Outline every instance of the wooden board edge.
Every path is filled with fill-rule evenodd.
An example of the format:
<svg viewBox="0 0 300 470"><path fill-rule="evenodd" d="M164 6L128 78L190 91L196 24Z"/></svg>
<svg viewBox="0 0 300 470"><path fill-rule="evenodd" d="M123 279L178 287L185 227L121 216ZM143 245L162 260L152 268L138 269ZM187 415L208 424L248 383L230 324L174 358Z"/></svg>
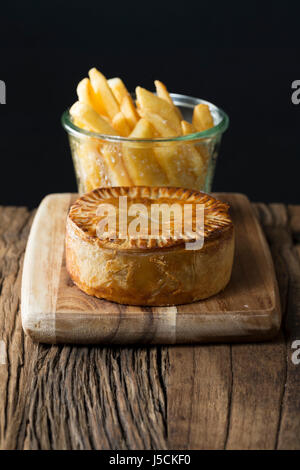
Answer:
<svg viewBox="0 0 300 470"><path fill-rule="evenodd" d="M277 335L280 329L282 320L282 313L279 290L274 263L272 258L271 251L266 238L265 234L258 218L247 195L240 193L213 193L214 197L226 198L226 196L233 197L243 198L247 204L250 212L253 219L263 247L266 255L269 270L273 279L273 284L274 288L273 295L273 304L269 309L265 311L270 319L270 337L273 338Z"/></svg>
<svg viewBox="0 0 300 470"><path fill-rule="evenodd" d="M29 236L25 253L22 277L21 294L21 311L22 325L26 334L36 341L41 340L47 342L55 343L55 315L57 296L59 284L59 275L61 267L64 245L65 227L65 220L71 201L71 193L64 194L51 194L46 196L41 202L34 219ZM57 214L57 198L64 202L58 206L62 214ZM47 217L50 221L50 226L48 229L42 222ZM45 268L41 270L37 268L41 265ZM50 265L54 267L50 270L46 269Z"/></svg>
<svg viewBox="0 0 300 470"><path fill-rule="evenodd" d="M274 303L270 310L270 314L272 321L272 326L275 332L279 332L281 326L282 320L282 313L280 297L279 288L275 268L274 263L268 243L262 227L251 205L249 200L250 207L257 227L258 232L260 236L261 242L264 248L264 251L266 254L269 266L274 282L273 281L274 291Z"/></svg>

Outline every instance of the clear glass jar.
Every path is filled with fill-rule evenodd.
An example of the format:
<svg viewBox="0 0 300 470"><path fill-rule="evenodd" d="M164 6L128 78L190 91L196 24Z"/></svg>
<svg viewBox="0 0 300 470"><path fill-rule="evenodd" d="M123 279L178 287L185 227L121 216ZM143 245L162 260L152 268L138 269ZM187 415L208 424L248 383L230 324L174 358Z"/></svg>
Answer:
<svg viewBox="0 0 300 470"><path fill-rule="evenodd" d="M228 128L229 119L225 112L211 103L204 100L177 94L171 94L174 104L179 107L183 117L186 121L191 122L194 105L201 103L208 104L214 120L214 127L202 132L171 138L141 139L133 139L116 136L107 136L84 130L76 126L72 121L68 110L62 115L62 125L68 133L78 186L79 193L85 193L98 187L113 186L173 186L200 190L206 192L211 191L216 162L223 132Z"/></svg>

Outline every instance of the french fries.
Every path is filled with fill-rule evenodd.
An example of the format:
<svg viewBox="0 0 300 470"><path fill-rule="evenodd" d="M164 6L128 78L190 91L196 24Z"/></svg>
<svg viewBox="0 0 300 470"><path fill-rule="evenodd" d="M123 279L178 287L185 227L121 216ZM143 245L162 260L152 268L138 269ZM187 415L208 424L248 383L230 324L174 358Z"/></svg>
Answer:
<svg viewBox="0 0 300 470"><path fill-rule="evenodd" d="M90 116L87 120L87 108L82 108L83 115L80 119L80 111L72 117L91 129L99 126L104 129L101 132L111 135L117 135L112 131L112 127L121 137L127 137L133 130L141 118L148 120L155 130L154 137L173 137L206 130L214 125L213 119L208 106L203 103L197 105L194 109L192 123L183 120L180 111L174 104L166 86L160 80L155 80L155 84L157 95L141 87L136 87L137 109L123 81L118 77L107 80L104 75L93 67L89 72L89 78L85 78L78 84L77 91L79 102L89 107ZM101 120L101 125L95 115L91 118L91 109L99 115ZM110 126L104 126L103 121L107 121Z"/></svg>
<svg viewBox="0 0 300 470"><path fill-rule="evenodd" d="M193 112L193 118L192 122L197 131L200 132L204 131L214 126L214 124L212 116L210 112L209 107L207 104L201 103L197 105L196 105Z"/></svg>
<svg viewBox="0 0 300 470"><path fill-rule="evenodd" d="M125 186L138 185L161 186L167 185L203 189L211 150L201 141L192 143L175 141L148 143L142 139L170 138L187 135L206 130L215 125L208 105L201 103L194 107L192 122L184 120L180 111L174 103L165 84L155 79L156 94L138 86L136 90L136 103L134 102L123 81L118 77L107 80L103 74L94 67L89 72L89 77L80 81L77 87L78 100L70 109L71 118L77 126L88 131L109 136L119 136L133 140L116 142L87 136L83 139L73 142L76 164L84 190L88 191L99 186Z"/></svg>

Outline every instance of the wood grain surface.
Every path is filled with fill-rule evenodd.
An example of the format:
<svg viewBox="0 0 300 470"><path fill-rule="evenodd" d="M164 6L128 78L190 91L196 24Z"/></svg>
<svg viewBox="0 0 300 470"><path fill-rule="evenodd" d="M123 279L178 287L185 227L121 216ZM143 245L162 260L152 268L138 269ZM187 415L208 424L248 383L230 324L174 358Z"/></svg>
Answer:
<svg viewBox="0 0 300 470"><path fill-rule="evenodd" d="M0 207L0 342L0 449L256 449L300 449L300 365L292 363L292 356L297 351L291 347L295 340L300 340L300 206L287 207L280 204L255 204L255 211L264 228L274 261L284 314L284 323L282 332L276 341L264 343L221 345L129 347L101 347L55 346L36 344L23 334L20 315L20 293L23 256L33 215L26 208Z"/></svg>
<svg viewBox="0 0 300 470"><path fill-rule="evenodd" d="M225 290L218 294L200 302L172 307L146 307L128 306L102 300L85 294L74 285L67 271L64 253L65 223L68 210L76 195L70 194L59 194L47 196L40 205L33 224L29 239L24 262L21 305L23 328L36 341L50 343L101 344L167 344L218 341L245 341L266 339L276 335L280 326L281 316L278 288L273 263L268 246L247 197L242 194L218 194L219 198L229 203L235 229L235 256L231 279Z"/></svg>

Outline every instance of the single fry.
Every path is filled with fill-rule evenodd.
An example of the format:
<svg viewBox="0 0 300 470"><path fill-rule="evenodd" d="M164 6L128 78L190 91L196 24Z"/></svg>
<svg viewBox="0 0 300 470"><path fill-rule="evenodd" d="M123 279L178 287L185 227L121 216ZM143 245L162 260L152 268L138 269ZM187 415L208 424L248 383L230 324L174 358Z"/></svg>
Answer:
<svg viewBox="0 0 300 470"><path fill-rule="evenodd" d="M166 176L156 158L155 153L151 147L151 144L140 142L129 142L123 144L123 157L129 175L134 185L148 185L152 186L157 185L166 185L168 182ZM142 118L138 122L132 133L130 134L129 138L144 139L149 139L153 138L153 129L151 125L147 120Z"/></svg>
<svg viewBox="0 0 300 470"><path fill-rule="evenodd" d="M112 78L107 80L108 84L112 91L115 97L119 104L120 105L125 97L129 95L129 93L123 81L118 77L114 78Z"/></svg>
<svg viewBox="0 0 300 470"><path fill-rule="evenodd" d="M200 132L204 131L214 126L214 122L208 105L203 103L199 103L201 104L196 105L193 112L193 120L192 120L194 127L198 130L196 131Z"/></svg>
<svg viewBox="0 0 300 470"><path fill-rule="evenodd" d="M207 167L204 162L201 154L199 150L195 146L191 144L192 145L183 145L181 154L182 158L186 165L187 169L187 173L185 177L187 178L186 183L190 184L194 189L198 189L199 187L203 187L205 180L207 171Z"/></svg>
<svg viewBox="0 0 300 470"><path fill-rule="evenodd" d="M123 161L123 157L121 149L119 143L106 143L101 146L101 154L105 163L106 169L107 167L108 178L111 186L132 186L132 182L129 176L126 168Z"/></svg>
<svg viewBox="0 0 300 470"><path fill-rule="evenodd" d="M120 111L119 105L104 75L95 68L92 68L89 72L90 81L95 95L95 98L97 102L99 107L105 109L105 114L112 120L116 114Z"/></svg>
<svg viewBox="0 0 300 470"><path fill-rule="evenodd" d="M90 82L88 78L84 78L84 79L80 81L77 87L77 92L78 100L83 103L85 103L92 107L93 107L92 98L91 93L92 95L92 90Z"/></svg>
<svg viewBox="0 0 300 470"><path fill-rule="evenodd" d="M77 126L89 131L107 135L118 135L112 126L102 117L90 106L88 104L77 101L70 109L70 113L72 117L74 122Z"/></svg>
<svg viewBox="0 0 300 470"><path fill-rule="evenodd" d="M207 154L206 150L204 146L205 145L200 142L198 142L194 145L191 144L191 146L187 147L192 154L194 155L194 151L197 151L201 158L202 164L202 166L201 171L204 176L205 177L207 169ZM190 123L182 119L181 123L183 135L187 135L192 134L197 132L197 131L193 124ZM197 160L196 158L195 156L195 160Z"/></svg>
<svg viewBox="0 0 300 470"><path fill-rule="evenodd" d="M157 80L155 80L154 83L156 88L157 96L165 100L170 104L173 105L173 102L171 97L166 87L161 81Z"/></svg>
<svg viewBox="0 0 300 470"><path fill-rule="evenodd" d="M82 142L78 143L77 142L75 156L76 160L76 166L77 170L80 174L80 184L83 184L86 192L90 191L97 187L104 186L106 185L103 176L103 171L101 171L101 165L102 161L99 155L98 146L99 148L97 141L94 139L86 139Z"/></svg>
<svg viewBox="0 0 300 470"><path fill-rule="evenodd" d="M143 112L160 115L164 119L168 125L174 129L176 135L181 135L181 129L180 120L173 106L169 103L163 99L157 96L145 89L137 86L136 90L137 102L139 109Z"/></svg>
<svg viewBox="0 0 300 470"><path fill-rule="evenodd" d="M119 144L111 143L99 143L98 148L99 158L103 157L104 162L107 169L108 177L109 180L112 185L122 185L127 186L132 184L123 163L122 157ZM118 134L114 128L105 120L100 116L89 106L83 103L76 102L69 111L76 125L90 131L108 135L116 136ZM86 151L88 147L83 147L83 152ZM88 152L85 161L86 163L88 160ZM95 181L95 176L92 180ZM96 164L96 158L95 160L95 166ZM94 172L96 171L94 167Z"/></svg>
<svg viewBox="0 0 300 470"><path fill-rule="evenodd" d="M164 144L158 145L155 150L158 161L163 168L169 179L173 183L179 186L189 187L197 189L199 188L199 181L203 181L203 174L204 168L203 159L200 152L193 145L172 143ZM181 121L182 130L184 135L195 132L193 125L185 121ZM152 125L156 127L160 120L156 117L155 122L151 121ZM169 137L165 134L161 134L162 137ZM162 128L159 130L162 132Z"/></svg>
<svg viewBox="0 0 300 470"><path fill-rule="evenodd" d="M130 95L126 96L125 95L121 103L121 110L127 121L131 127L133 129L136 125L139 119L139 116L136 109L133 101Z"/></svg>
<svg viewBox="0 0 300 470"><path fill-rule="evenodd" d="M95 99L95 97L94 92L89 79L88 78L84 78L84 79L80 81L77 87L77 93L79 101L88 105L94 109L97 113L102 115L106 115L106 111L105 110L99 101Z"/></svg>
<svg viewBox="0 0 300 470"><path fill-rule="evenodd" d="M182 120L181 122L181 126L183 135L185 135L192 134L197 132L197 130L193 124L188 122L189 121Z"/></svg>
<svg viewBox="0 0 300 470"><path fill-rule="evenodd" d="M124 83L120 78L116 77L108 80L108 83L113 92L113 93L119 104L122 112L131 127L131 131L135 127L139 119L138 113L137 112L133 101Z"/></svg>
<svg viewBox="0 0 300 470"><path fill-rule="evenodd" d="M122 112L117 113L112 120L112 125L119 135L123 137L128 137L131 131L131 128Z"/></svg>
<svg viewBox="0 0 300 470"><path fill-rule="evenodd" d="M185 187L195 189L199 189L198 181L202 179L203 162L200 155L192 145L187 146L186 143L181 144L175 143L161 143L156 146L155 152L157 159L173 186Z"/></svg>
<svg viewBox="0 0 300 470"><path fill-rule="evenodd" d="M132 132L130 136L130 138L143 139L151 139L153 136L153 129L150 123L145 119L141 119Z"/></svg>
<svg viewBox="0 0 300 470"><path fill-rule="evenodd" d="M155 84L157 96L163 99L173 106L180 120L182 119L182 116L180 111L178 107L174 104L172 99L169 93L165 84L158 80L155 80L154 82Z"/></svg>
<svg viewBox="0 0 300 470"><path fill-rule="evenodd" d="M156 138L157 137L175 137L176 135L174 129L168 125L168 124L160 115L152 113L147 112L143 112L142 109L140 112L141 116L145 118L151 123L155 130L157 134Z"/></svg>

